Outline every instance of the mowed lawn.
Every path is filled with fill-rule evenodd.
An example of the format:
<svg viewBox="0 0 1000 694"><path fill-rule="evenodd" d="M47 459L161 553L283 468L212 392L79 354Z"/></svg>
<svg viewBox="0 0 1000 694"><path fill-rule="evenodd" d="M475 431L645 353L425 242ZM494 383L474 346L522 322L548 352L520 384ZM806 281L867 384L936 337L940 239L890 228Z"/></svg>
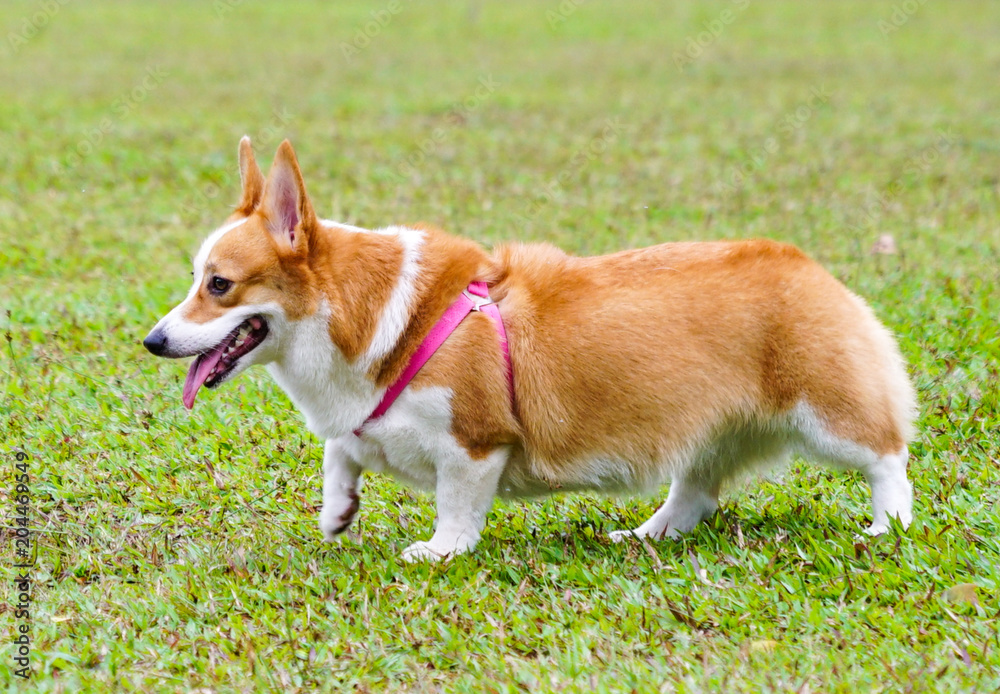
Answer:
<svg viewBox="0 0 1000 694"><path fill-rule="evenodd" d="M1000 4L988 2L857 1L501 2L73 2L54 0L0 4L0 499L3 524L0 683L14 691L605 691L988 692L1000 689L1000 378L1000 88ZM355 530L340 544L324 544L316 525L321 493L321 445L264 370L253 370L184 411L179 397L187 364L154 359L139 344L151 325L187 293L191 254L237 201L236 145L248 133L265 165L284 136L293 140L315 205L324 216L367 227L424 221L483 242L538 239L586 255L668 241L765 237L796 243L867 300L899 338L922 403L910 466L917 500L911 529L871 541L856 534L868 522L868 490L862 478L796 462L729 492L719 513L681 542L611 544L606 533L641 523L661 499L569 495L531 503L496 503L476 553L437 565L401 563L400 550L431 533L434 500L380 476L369 476ZM31 540L30 617L17 616L17 453L27 455ZM31 681L16 676L19 628L30 635Z"/></svg>

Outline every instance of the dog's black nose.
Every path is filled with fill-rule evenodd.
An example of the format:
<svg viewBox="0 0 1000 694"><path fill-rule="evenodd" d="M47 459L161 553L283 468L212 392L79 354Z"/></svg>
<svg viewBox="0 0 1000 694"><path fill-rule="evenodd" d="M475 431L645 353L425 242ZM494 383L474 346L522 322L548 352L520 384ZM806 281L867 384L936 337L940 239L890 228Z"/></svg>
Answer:
<svg viewBox="0 0 1000 694"><path fill-rule="evenodd" d="M150 334L144 339L143 344L150 353L161 357L165 352L167 348L167 338L165 334L162 330L157 328L150 332Z"/></svg>

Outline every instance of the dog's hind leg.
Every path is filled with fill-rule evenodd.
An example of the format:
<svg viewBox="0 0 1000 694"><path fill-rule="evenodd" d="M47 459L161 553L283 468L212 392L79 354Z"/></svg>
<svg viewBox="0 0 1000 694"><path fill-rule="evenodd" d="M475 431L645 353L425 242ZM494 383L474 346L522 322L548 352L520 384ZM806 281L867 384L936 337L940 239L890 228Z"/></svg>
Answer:
<svg viewBox="0 0 1000 694"><path fill-rule="evenodd" d="M883 534L889 530L889 519L897 518L905 530L912 521L912 490L906 474L906 466L908 455L907 447L903 447L899 453L880 456L876 462L862 470L870 486L872 495L873 521L871 526L864 531L871 536Z"/></svg>
<svg viewBox="0 0 1000 694"><path fill-rule="evenodd" d="M500 477L506 465L510 450L505 447L494 451L481 460L474 460L463 454L464 459L439 462L437 468L436 501L438 515L436 528L431 540L413 543L405 549L402 556L405 561L437 560L473 550L478 541L497 490Z"/></svg>
<svg viewBox="0 0 1000 694"><path fill-rule="evenodd" d="M611 541L620 542L630 537L660 539L665 537L678 538L682 534L689 532L701 521L711 516L718 509L719 483L715 480L696 475L688 471L672 480L666 501L648 520L634 530L616 531L610 533Z"/></svg>
<svg viewBox="0 0 1000 694"><path fill-rule="evenodd" d="M746 471L772 464L787 457L788 447L787 435L771 426L743 424L735 426L716 437L711 443L698 453L690 463L674 475L666 501L650 519L632 531L618 531L611 533L611 540L618 542L630 536L658 538L666 537L675 538L694 529L699 522L710 517L717 510L720 490L724 482Z"/></svg>
<svg viewBox="0 0 1000 694"><path fill-rule="evenodd" d="M832 433L827 425L808 407L803 405L798 407L795 413L796 422L802 437L801 449L805 455L824 461L838 468L856 469L864 475L871 489L873 518L872 523L865 531L869 535L881 535L889 530L890 519L897 518L905 530L912 521L912 490L906 473L908 450L904 444L897 452L879 453L869 446Z"/></svg>

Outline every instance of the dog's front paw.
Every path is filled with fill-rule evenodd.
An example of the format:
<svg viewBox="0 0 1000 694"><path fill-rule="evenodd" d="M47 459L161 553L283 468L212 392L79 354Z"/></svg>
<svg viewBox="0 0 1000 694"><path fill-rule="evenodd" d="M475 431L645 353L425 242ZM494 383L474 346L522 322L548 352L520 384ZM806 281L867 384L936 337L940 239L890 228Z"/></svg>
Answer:
<svg viewBox="0 0 1000 694"><path fill-rule="evenodd" d="M360 502L358 494L353 491L341 498L334 501L324 500L324 504L320 514L319 525L325 540L329 542L333 541L350 526L359 508Z"/></svg>
<svg viewBox="0 0 1000 694"><path fill-rule="evenodd" d="M609 536L610 540L615 543L620 543L636 538L635 531L631 530L610 531Z"/></svg>
<svg viewBox="0 0 1000 694"><path fill-rule="evenodd" d="M451 556L452 552L434 548L431 542L427 541L419 541L412 544L403 551L402 556L403 560L410 563L424 561L441 561Z"/></svg>
<svg viewBox="0 0 1000 694"><path fill-rule="evenodd" d="M471 540L464 535L458 538L449 538L441 539L433 536L430 541L419 541L412 544L403 551L402 559L407 562L430 561L441 561L448 558L471 551L476 546L478 538Z"/></svg>

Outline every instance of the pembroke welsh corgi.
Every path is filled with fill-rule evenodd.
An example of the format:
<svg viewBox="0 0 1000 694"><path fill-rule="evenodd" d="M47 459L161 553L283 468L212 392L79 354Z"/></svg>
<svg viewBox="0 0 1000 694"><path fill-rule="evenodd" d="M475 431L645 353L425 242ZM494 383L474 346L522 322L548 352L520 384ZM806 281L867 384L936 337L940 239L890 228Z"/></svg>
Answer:
<svg viewBox="0 0 1000 694"><path fill-rule="evenodd" d="M309 429L325 441L323 499L319 525L327 540L345 531L357 513L362 470L386 472L412 485L436 491L437 523L432 537L404 549L406 560L434 559L469 551L477 544L495 496L522 497L561 491L647 492L670 480L666 502L640 527L611 533L611 539L678 537L715 512L724 481L795 454L862 472L871 487L873 516L868 534L884 533L895 517L904 528L911 522L912 492L905 472L916 399L897 345L865 303L795 247L767 240L671 243L598 257L575 257L547 244L505 244L488 253L472 242L423 226L368 230L316 218L291 144L282 142L266 180L257 166L248 137L238 147L243 196L231 217L207 238L194 260L194 282L186 298L155 326L143 343L154 355L195 358L183 387L183 403L190 409L202 384L212 389L255 364L264 364L304 415Z"/></svg>

